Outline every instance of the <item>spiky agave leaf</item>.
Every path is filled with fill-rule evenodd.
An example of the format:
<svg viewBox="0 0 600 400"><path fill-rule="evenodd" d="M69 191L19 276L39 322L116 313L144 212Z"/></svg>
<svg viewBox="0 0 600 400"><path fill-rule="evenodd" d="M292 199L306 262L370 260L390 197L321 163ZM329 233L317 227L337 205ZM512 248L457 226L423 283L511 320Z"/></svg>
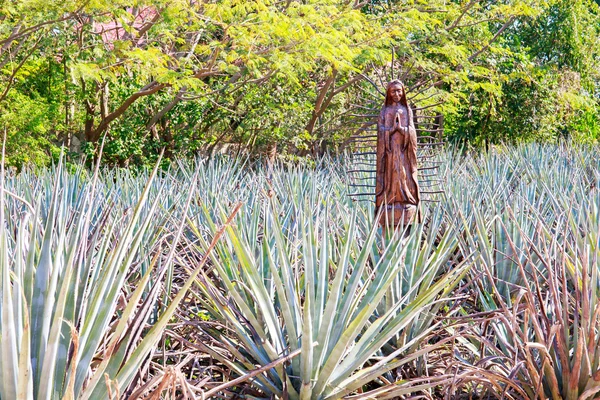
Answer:
<svg viewBox="0 0 600 400"><path fill-rule="evenodd" d="M464 180L452 179L454 192L448 195L456 201L447 204L451 214L460 216L464 228L460 238L461 253L474 252L476 256L472 274L479 296L476 312L489 313L490 317L470 326L468 335L457 338L462 345L462 356L459 360L464 369L460 381L454 382L454 387L477 383L477 375L484 371L498 377L498 382L505 382L507 395L560 399L592 398L600 393L599 362L600 326L598 265L598 193L594 190L598 181L597 163L598 151L593 148L531 145L514 148L501 148L499 152L479 156L478 164L485 167L468 171ZM511 174L510 184L500 176ZM493 187L489 182L506 182Z"/></svg>
<svg viewBox="0 0 600 400"><path fill-rule="evenodd" d="M293 206L295 213L280 213L280 204L247 210L248 215L261 215L263 233L261 242L247 240L242 232L244 228L228 227L226 240L212 256L213 274L199 279L197 295L213 318L230 327L235 333L229 345L238 360L226 360L228 366L242 374L250 370L249 366L268 364L287 352L302 349L301 357L284 368L275 368L254 380L254 384L267 395L281 395L285 392L290 398L340 398L402 363L391 362L398 353L389 356L390 364L369 370L361 370L392 337L405 328L424 310L431 307L433 299L456 284L467 270L465 264L436 279L426 279L439 272L456 244L455 240L442 240L434 252L429 244L420 249L429 254L417 258L417 269L428 272L415 281L408 294L396 307L373 319L374 313L401 269L405 268L403 256L407 249L402 240L392 240L381 256L376 266L367 268L372 258L377 228L367 229L366 237L360 237L365 227L357 228L366 221L356 214L340 216L338 224L332 223L326 207L320 211L306 206L299 210L297 201ZM422 230L414 229L410 238L417 248L421 240ZM202 221L203 226L211 226L211 212L206 209ZM205 246L200 230L196 228L200 252ZM417 333L409 344L413 345L427 335L424 329L421 336ZM217 339L223 341L226 333L209 331ZM407 345L398 352L409 350ZM236 226L245 226L241 220Z"/></svg>
<svg viewBox="0 0 600 400"><path fill-rule="evenodd" d="M131 197L121 198L120 202L111 204L112 191L102 184L97 173L91 180L65 172L60 163L50 175L38 177L40 184L32 191L18 197L18 189L30 186L21 180L28 176L12 177L9 183L15 192L9 197L3 185L0 196L0 267L2 278L0 345L1 374L0 395L3 399L15 398L58 399L67 396L71 398L104 398L103 394L93 395L95 388L105 388L104 373L111 377L118 376L119 391L123 392L132 380L132 374L125 375L124 371L136 371L153 348L157 334L145 335L145 326L154 310L158 290L162 287L160 276L172 261L173 256L166 257L153 285L148 284L157 260L163 257L163 238L170 230L163 231L162 218L157 216L161 197L155 169L140 190L135 189ZM130 291L128 277L140 259L156 254L136 287ZM154 323L163 326L172 315L172 311L160 315ZM173 224L180 230L171 237L173 252L184 224ZM92 361L104 344L106 348L102 364ZM50 200L46 198L45 188L53 188ZM125 362L125 355L133 351L136 355ZM194 192L192 184L187 195L189 200ZM133 212L126 211L130 204L136 205ZM141 181L131 181L132 187L139 186ZM125 295L123 309L118 305ZM78 346L72 347L74 337ZM90 368L96 375L89 376ZM180 214L188 213L184 207Z"/></svg>

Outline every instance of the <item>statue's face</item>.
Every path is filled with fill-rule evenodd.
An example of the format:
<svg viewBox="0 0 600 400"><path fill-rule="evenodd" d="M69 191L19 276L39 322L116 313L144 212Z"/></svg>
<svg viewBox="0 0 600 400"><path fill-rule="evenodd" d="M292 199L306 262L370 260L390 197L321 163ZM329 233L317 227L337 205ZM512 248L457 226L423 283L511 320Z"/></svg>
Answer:
<svg viewBox="0 0 600 400"><path fill-rule="evenodd" d="M389 89L389 93L393 102L397 103L401 101L402 98L404 93L404 89L403 86L397 84L393 84Z"/></svg>

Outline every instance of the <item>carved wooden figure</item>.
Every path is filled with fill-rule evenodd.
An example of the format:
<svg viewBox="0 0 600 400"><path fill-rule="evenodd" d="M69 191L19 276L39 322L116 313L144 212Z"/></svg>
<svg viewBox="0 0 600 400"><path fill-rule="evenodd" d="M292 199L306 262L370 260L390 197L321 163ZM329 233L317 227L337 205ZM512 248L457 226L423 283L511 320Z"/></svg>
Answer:
<svg viewBox="0 0 600 400"><path fill-rule="evenodd" d="M417 138L413 118L412 111L407 102L404 85L397 79L388 84L386 92L386 98L378 120L376 179L376 215L383 206L384 210L381 215L380 224L385 225L387 221L391 228L401 224L405 226L410 224L420 217L419 212L420 193L417 177Z"/></svg>

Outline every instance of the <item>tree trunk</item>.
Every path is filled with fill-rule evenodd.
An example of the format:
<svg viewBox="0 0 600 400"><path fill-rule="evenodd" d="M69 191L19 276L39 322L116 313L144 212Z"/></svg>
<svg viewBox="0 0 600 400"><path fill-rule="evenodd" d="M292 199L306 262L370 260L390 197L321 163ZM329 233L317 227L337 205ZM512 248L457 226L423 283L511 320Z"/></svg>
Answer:
<svg viewBox="0 0 600 400"><path fill-rule="evenodd" d="M327 105L330 101L324 106L325 98L326 94L334 83L337 75L337 70L334 69L331 74L323 84L320 90L315 103L311 117L305 128L308 133L312 135L315 127L316 123L325 110Z"/></svg>

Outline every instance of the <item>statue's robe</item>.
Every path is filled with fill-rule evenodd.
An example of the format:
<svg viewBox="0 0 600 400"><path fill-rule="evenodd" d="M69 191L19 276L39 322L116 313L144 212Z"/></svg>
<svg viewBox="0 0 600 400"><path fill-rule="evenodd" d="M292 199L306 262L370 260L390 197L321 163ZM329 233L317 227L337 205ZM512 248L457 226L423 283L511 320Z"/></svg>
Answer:
<svg viewBox="0 0 600 400"><path fill-rule="evenodd" d="M400 103L396 105L384 106L381 111L378 122L376 181L376 212L384 205L387 213L383 213L381 221L383 224L387 220L395 225L400 223L409 224L416 218L420 218L418 210L420 196L417 175L417 137L410 107ZM408 127L408 132L392 131L396 118L400 121L401 126Z"/></svg>

